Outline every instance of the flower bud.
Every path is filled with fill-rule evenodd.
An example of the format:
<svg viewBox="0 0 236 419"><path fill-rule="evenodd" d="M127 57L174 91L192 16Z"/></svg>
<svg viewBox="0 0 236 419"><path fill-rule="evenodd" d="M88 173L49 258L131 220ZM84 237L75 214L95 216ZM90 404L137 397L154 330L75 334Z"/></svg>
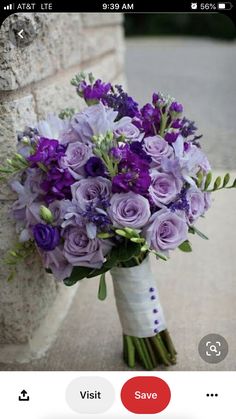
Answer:
<svg viewBox="0 0 236 419"><path fill-rule="evenodd" d="M48 208L43 205L41 206L40 207L40 215L41 219L45 221L45 222L50 224L51 223L53 222L53 217L52 213Z"/></svg>

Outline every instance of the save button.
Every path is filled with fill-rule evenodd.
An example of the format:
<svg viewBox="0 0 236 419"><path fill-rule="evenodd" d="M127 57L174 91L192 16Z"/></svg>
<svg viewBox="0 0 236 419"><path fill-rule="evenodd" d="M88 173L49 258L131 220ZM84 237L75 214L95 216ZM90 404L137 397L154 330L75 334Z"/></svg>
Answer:
<svg viewBox="0 0 236 419"><path fill-rule="evenodd" d="M121 392L121 398L122 402L126 409L133 413L140 414L154 414L159 413L165 409L168 405L170 401L171 395L170 389L166 382L158 377L148 376L140 376L129 379L123 386Z"/></svg>

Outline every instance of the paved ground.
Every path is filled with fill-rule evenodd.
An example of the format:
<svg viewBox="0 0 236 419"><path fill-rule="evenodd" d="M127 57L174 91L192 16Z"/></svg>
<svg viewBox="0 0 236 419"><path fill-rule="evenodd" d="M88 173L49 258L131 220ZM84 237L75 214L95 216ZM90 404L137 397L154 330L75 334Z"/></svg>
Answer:
<svg viewBox="0 0 236 419"><path fill-rule="evenodd" d="M236 269L235 246L235 235L236 191L220 191L215 194L215 202L207 217L200 222L198 227L210 237L209 242L193 236L192 241L194 251L191 255L176 251L168 262L160 262L153 265L156 275L169 328L179 353L177 365L171 370L235 370L236 336L236 319L235 302L236 298L235 275ZM172 93L179 100L183 102L190 118L195 118L205 136L206 149L215 168L225 168L233 170L236 176L235 100L234 49L233 44L207 41L175 40L129 41L127 53L127 71L130 93L135 95L140 102L145 102L155 88ZM126 370L121 358L121 331L115 307L111 285L109 280L109 295L106 301L101 302L96 299L98 281L93 279L82 282L80 287L67 317L61 327L57 340L44 358L28 364L18 365L0 365L1 370ZM213 365L204 363L198 355L197 346L202 337L210 332L222 334L228 341L230 350L227 358L221 364Z"/></svg>

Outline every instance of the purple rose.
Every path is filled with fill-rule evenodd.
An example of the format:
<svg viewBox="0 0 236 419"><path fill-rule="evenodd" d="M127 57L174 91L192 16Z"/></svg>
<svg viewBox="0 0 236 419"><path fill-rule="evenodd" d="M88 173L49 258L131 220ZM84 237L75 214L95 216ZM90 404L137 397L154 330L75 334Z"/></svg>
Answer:
<svg viewBox="0 0 236 419"><path fill-rule="evenodd" d="M148 243L152 249L165 253L176 248L183 242L187 239L188 227L185 219L173 212L166 208L163 208L152 215L149 221L148 226L145 227L144 231L144 235Z"/></svg>
<svg viewBox="0 0 236 419"><path fill-rule="evenodd" d="M158 206L167 205L172 201L176 199L181 190L183 183L181 180L170 173L164 173L153 171L151 174L151 180L152 178L151 184L149 188L149 192L152 199L154 203Z"/></svg>
<svg viewBox="0 0 236 419"><path fill-rule="evenodd" d="M84 168L87 175L92 177L103 176L105 175L105 167L102 161L99 157L90 157L86 164Z"/></svg>
<svg viewBox="0 0 236 419"><path fill-rule="evenodd" d="M101 240L97 238L91 239L87 236L86 229L80 227L74 226L76 227L69 227L65 233L64 255L68 262L74 266L82 266L100 269L104 261L104 256L110 251L111 247L111 243L107 240Z"/></svg>
<svg viewBox="0 0 236 419"><path fill-rule="evenodd" d="M173 150L172 148L162 137L158 136L154 136L150 137L146 137L143 141L143 148L147 154L151 157L153 162L155 165L155 167L159 167L161 164L163 156L164 157L169 158L174 155L173 154Z"/></svg>
<svg viewBox="0 0 236 419"><path fill-rule="evenodd" d="M144 226L148 221L151 215L149 203L147 199L141 195L137 194L133 192L114 194L111 199L111 205L109 210L109 214L115 226L120 227L140 228Z"/></svg>
<svg viewBox="0 0 236 419"><path fill-rule="evenodd" d="M34 224L33 231L34 238L38 247L46 251L50 251L56 248L58 245L60 241L60 234L58 228L50 225L39 223L35 225Z"/></svg>
<svg viewBox="0 0 236 419"><path fill-rule="evenodd" d="M75 142L69 144L65 153L65 156L61 158L60 162L60 166L63 168L67 168L71 174L75 179L79 179L80 175L84 175L84 171L83 168L89 158L91 157L92 153L91 147L87 145L80 142Z"/></svg>
<svg viewBox="0 0 236 419"><path fill-rule="evenodd" d="M204 213L205 209L205 202L204 193L200 191L197 187L192 186L187 190L186 194L186 198L189 205L189 208L187 216L188 216L189 223L192 224Z"/></svg>
<svg viewBox="0 0 236 419"><path fill-rule="evenodd" d="M89 177L86 179L82 179L72 185L71 190L73 199L76 203L79 208L84 211L89 207L93 205L99 204L101 200L109 200L111 193L111 182L107 179L99 176L97 177Z"/></svg>

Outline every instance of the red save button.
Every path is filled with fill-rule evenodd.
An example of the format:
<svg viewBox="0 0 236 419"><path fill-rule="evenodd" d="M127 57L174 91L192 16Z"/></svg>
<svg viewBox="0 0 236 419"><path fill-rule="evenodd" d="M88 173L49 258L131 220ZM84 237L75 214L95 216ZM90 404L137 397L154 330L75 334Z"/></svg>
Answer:
<svg viewBox="0 0 236 419"><path fill-rule="evenodd" d="M170 401L171 395L170 389L166 382L158 377L148 376L140 376L129 379L123 386L121 392L121 398L122 402L126 409L133 413L140 414L154 414L159 413L165 409L168 405Z"/></svg>

